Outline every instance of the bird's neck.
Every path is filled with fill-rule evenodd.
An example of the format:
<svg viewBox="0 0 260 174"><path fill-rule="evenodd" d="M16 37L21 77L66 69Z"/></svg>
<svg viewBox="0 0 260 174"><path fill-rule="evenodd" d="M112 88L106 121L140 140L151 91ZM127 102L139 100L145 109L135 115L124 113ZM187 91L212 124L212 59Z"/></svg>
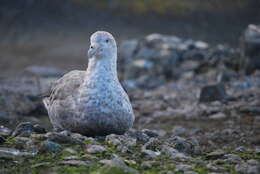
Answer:
<svg viewBox="0 0 260 174"><path fill-rule="evenodd" d="M109 78L118 78L117 75L117 58L115 57L106 57L98 58L94 57L90 59L88 63L87 74L89 76L101 76Z"/></svg>

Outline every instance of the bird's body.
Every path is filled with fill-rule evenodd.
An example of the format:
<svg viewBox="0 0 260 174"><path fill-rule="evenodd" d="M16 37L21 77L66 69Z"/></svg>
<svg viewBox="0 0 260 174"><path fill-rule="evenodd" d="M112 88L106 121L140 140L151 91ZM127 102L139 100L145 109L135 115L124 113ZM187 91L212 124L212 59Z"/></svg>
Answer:
<svg viewBox="0 0 260 174"><path fill-rule="evenodd" d="M113 133L118 134L122 134L132 127L134 120L134 116L131 104L127 95L120 83L117 76L116 63L117 58L116 49L116 44L112 36L106 32L97 32L91 36L91 41L95 46L95 43L103 42L101 38L109 38L112 46L111 48L101 44L98 46L99 50L94 50L93 54L90 48L89 54L92 54L96 55L90 58L87 71L72 71L66 74L60 79L53 84L49 97L45 98L44 101L45 107L47 108L51 123L52 123L55 129L62 130L67 130L80 133L88 136L105 135ZM93 49L97 49L94 46Z"/></svg>

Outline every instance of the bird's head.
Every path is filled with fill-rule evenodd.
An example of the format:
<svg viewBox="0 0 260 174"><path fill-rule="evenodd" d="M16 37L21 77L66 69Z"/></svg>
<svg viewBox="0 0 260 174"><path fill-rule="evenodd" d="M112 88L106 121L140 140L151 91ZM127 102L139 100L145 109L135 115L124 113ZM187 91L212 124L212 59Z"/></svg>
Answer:
<svg viewBox="0 0 260 174"><path fill-rule="evenodd" d="M103 31L98 31L91 35L90 42L90 47L88 51L88 57L91 58L95 58L100 59L106 57L110 57L117 54L117 49L116 42L114 38L110 33Z"/></svg>

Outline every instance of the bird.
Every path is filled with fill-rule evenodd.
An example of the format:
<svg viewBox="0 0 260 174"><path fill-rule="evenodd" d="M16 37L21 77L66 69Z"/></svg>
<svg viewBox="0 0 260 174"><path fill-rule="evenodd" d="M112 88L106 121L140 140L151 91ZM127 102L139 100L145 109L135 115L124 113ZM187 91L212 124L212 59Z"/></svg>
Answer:
<svg viewBox="0 0 260 174"><path fill-rule="evenodd" d="M128 131L133 125L135 117L129 97L120 83L117 74L117 44L113 36L109 32L103 31L97 31L90 36L90 47L87 54L89 58L87 68L85 71L77 70L70 71L51 85L48 95L43 99L43 103L48 113L50 121L53 126L54 131L61 131L66 130L72 132L79 133L86 136L105 136L111 134L117 134L121 135Z"/></svg>

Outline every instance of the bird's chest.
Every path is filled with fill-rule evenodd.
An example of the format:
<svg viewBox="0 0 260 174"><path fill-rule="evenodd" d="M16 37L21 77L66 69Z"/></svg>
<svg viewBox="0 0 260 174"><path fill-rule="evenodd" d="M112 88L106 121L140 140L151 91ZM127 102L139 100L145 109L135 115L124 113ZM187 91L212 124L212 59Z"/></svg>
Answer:
<svg viewBox="0 0 260 174"><path fill-rule="evenodd" d="M79 108L84 112L110 112L116 108L119 108L123 106L123 98L121 92L122 92L118 86L113 80L109 79L96 79L95 82L86 84L87 85L82 88L81 94L79 98L79 104L83 107Z"/></svg>

